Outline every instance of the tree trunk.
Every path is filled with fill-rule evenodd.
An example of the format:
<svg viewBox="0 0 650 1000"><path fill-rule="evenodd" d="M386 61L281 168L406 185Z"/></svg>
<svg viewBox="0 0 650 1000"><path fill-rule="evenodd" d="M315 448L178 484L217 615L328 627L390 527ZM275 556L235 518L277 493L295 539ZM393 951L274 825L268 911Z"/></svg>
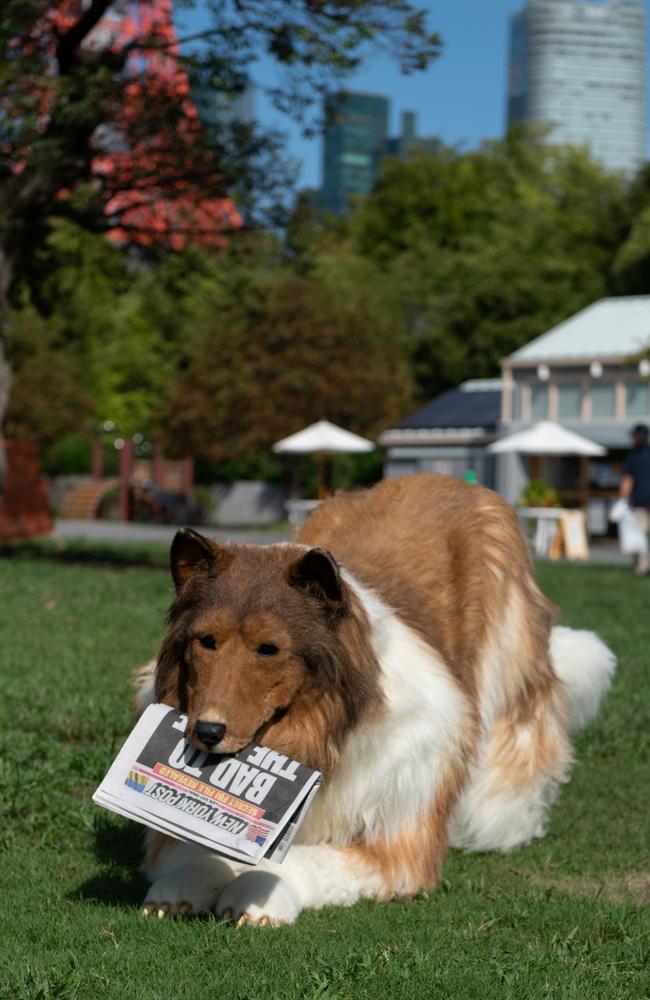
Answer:
<svg viewBox="0 0 650 1000"><path fill-rule="evenodd" d="M12 264L10 258L0 249L0 506L4 495L5 455L3 440L2 426L8 402L11 379L11 372L4 352L4 332L8 314L8 298L12 272Z"/></svg>

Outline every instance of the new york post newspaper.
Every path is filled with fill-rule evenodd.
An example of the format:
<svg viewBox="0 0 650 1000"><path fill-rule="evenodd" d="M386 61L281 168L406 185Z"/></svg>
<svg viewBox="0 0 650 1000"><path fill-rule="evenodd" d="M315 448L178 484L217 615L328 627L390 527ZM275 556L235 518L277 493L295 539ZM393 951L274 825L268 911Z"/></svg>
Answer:
<svg viewBox="0 0 650 1000"><path fill-rule="evenodd" d="M255 865L262 857L282 861L320 785L321 774L275 751L252 743L236 754L209 754L192 747L185 738L187 717L166 705L156 704L148 707L132 731L93 797L96 804L181 840L198 843L228 857Z"/></svg>

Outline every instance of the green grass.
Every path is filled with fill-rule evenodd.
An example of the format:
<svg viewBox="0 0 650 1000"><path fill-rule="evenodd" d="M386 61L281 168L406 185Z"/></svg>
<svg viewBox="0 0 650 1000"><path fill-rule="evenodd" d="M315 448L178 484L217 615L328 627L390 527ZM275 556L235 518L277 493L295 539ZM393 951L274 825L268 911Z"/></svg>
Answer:
<svg viewBox="0 0 650 1000"><path fill-rule="evenodd" d="M539 572L546 593L561 606L566 624L598 629L620 657L619 675L601 718L578 738L575 772L555 808L547 838L510 856L449 854L441 887L429 896L382 905L367 901L352 908L306 911L294 926L278 930L235 929L210 918L175 923L141 918L137 910L146 886L137 871L141 829L94 807L89 798L131 725L129 671L155 651L171 592L167 574L156 569L75 564L23 554L0 562L0 675L2 679L0 773L3 818L0 863L0 995L10 999L122 997L129 1000L268 1000L370 998L557 998L563 1000L647 997L650 992L648 903L648 785L650 581L636 581L626 569L542 565Z"/></svg>
<svg viewBox="0 0 650 1000"><path fill-rule="evenodd" d="M127 541L119 542L79 538L63 539L55 539L48 536L0 544L0 559L10 559L14 560L35 559L56 560L61 562L103 564L102 565L150 567L168 569L170 544L162 541Z"/></svg>

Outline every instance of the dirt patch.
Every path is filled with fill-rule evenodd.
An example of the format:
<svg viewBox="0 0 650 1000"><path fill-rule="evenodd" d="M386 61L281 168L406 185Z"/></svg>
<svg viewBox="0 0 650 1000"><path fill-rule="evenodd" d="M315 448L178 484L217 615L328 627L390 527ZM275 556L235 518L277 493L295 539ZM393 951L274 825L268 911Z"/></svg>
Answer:
<svg viewBox="0 0 650 1000"><path fill-rule="evenodd" d="M650 905L650 872L634 872L632 873L606 873L600 878L575 876L555 877L548 875L530 874L530 880L534 885L570 895L594 900L599 899L617 904L633 902L640 906Z"/></svg>

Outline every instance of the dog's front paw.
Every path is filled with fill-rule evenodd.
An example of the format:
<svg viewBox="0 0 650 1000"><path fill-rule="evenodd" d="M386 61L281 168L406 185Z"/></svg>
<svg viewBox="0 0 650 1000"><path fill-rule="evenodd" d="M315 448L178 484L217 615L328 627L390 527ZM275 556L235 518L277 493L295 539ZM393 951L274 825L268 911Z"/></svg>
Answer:
<svg viewBox="0 0 650 1000"><path fill-rule="evenodd" d="M176 916L187 916L210 911L217 900L222 883L218 883L216 876L207 866L198 864L190 864L174 867L166 872L152 884L143 903L141 913L146 916L152 914L161 918L167 915Z"/></svg>
<svg viewBox="0 0 650 1000"><path fill-rule="evenodd" d="M247 924L262 926L289 924L294 922L301 909L299 897L293 888L278 876L265 871L250 871L240 875L221 892L216 909L217 916L236 921L238 927Z"/></svg>

